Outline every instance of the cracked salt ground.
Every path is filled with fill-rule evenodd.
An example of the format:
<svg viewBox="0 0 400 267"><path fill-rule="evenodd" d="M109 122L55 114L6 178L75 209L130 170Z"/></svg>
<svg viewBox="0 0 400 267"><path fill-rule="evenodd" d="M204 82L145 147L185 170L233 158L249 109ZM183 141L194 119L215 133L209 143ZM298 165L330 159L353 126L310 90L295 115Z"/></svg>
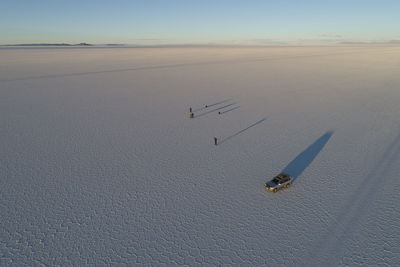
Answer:
<svg viewBox="0 0 400 267"><path fill-rule="evenodd" d="M217 48L147 49L134 48L114 49L0 49L0 75L0 265L190 265L279 265L292 266L383 265L396 266L400 264L400 255L399 172L400 89L399 48L394 46L341 46L334 47ZM291 188L273 194L264 190L263 184L286 168L297 176ZM234 111L220 115L216 112L206 112L237 102L218 111L241 106ZM190 105L201 116L190 120L186 113ZM211 141L214 136L226 141L216 147ZM205 102L211 107L203 109Z"/></svg>

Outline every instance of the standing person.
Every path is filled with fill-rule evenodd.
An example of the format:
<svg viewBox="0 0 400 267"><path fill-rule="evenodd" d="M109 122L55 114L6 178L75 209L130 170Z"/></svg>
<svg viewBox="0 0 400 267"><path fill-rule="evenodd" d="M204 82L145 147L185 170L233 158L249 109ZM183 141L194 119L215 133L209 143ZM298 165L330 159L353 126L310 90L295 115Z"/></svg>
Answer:
<svg viewBox="0 0 400 267"><path fill-rule="evenodd" d="M192 113L192 108L190 106L189 111L190 109L190 113Z"/></svg>
<svg viewBox="0 0 400 267"><path fill-rule="evenodd" d="M217 145L218 144L217 141L217 137L214 137L214 144Z"/></svg>

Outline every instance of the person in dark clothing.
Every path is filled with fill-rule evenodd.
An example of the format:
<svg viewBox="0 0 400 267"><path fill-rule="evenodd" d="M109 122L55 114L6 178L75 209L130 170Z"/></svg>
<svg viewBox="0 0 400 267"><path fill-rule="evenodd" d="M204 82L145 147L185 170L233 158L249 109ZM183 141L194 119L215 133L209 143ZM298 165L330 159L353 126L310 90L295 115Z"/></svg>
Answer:
<svg viewBox="0 0 400 267"><path fill-rule="evenodd" d="M192 112L192 108L190 106L189 111L190 109L190 114Z"/></svg>
<svg viewBox="0 0 400 267"><path fill-rule="evenodd" d="M217 139L218 138L214 137L214 144L217 145L218 143L217 144Z"/></svg>

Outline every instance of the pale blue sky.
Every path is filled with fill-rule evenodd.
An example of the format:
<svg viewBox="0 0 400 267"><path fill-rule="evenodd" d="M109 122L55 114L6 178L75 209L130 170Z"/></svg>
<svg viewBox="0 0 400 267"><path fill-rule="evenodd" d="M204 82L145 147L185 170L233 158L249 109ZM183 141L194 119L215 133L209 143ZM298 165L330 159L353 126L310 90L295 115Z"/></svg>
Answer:
<svg viewBox="0 0 400 267"><path fill-rule="evenodd" d="M144 44L202 44L209 43L232 44L266 44L283 42L294 43L333 43L343 41L385 41L400 38L400 0L333 0L329 1L317 0L294 0L270 1L244 0L240 1L216 0L167 0L163 1L149 0L138 1L116 0L79 1L75 0L64 1L52 0L0 0L0 44L27 43L38 43L42 42L55 43L65 42L69 43L86 42L98 44L109 43Z"/></svg>

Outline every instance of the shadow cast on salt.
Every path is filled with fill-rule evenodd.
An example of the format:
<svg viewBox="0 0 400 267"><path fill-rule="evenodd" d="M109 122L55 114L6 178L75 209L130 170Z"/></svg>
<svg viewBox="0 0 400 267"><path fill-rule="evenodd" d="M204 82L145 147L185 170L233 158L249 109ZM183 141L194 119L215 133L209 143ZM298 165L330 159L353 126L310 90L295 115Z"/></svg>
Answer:
<svg viewBox="0 0 400 267"><path fill-rule="evenodd" d="M219 143L220 144L222 144L236 136L240 134L257 125L265 121L267 119L265 118L262 119L256 122L244 129L226 138L222 139Z"/></svg>
<svg viewBox="0 0 400 267"><path fill-rule="evenodd" d="M237 107L234 107L225 111L220 112L219 114L221 114L221 115L234 110L240 108L240 106L235 106Z"/></svg>
<svg viewBox="0 0 400 267"><path fill-rule="evenodd" d="M312 144L305 150L302 152L285 167L282 172L290 174L292 177L294 182L302 173L312 162L324 147L329 140L333 134L333 131L329 131L320 137Z"/></svg>
<svg viewBox="0 0 400 267"><path fill-rule="evenodd" d="M207 111L198 115L195 115L195 118L201 117L210 113L226 108L231 106L237 103L233 103L220 107L218 107L218 108Z"/></svg>
<svg viewBox="0 0 400 267"><path fill-rule="evenodd" d="M223 100L219 102L212 104L203 106L203 107L195 109L192 111L195 112L200 111L208 108L214 106L225 103L232 100L233 99L226 99L224 100Z"/></svg>

